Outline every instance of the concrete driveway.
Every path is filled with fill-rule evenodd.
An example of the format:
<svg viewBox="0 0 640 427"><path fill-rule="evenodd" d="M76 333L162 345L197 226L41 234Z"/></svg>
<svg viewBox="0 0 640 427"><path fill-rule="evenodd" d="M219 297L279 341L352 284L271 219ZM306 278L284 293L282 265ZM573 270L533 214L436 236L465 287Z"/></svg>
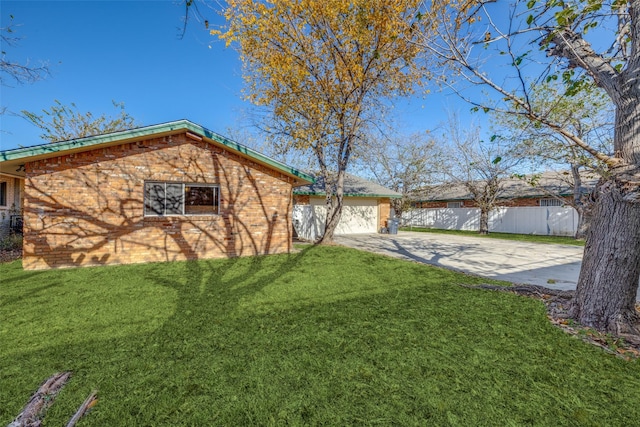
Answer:
<svg viewBox="0 0 640 427"><path fill-rule="evenodd" d="M494 279L523 284L534 284L556 289L568 290L575 289L582 261L583 247L564 245L526 243L506 240L488 239L432 233L401 232L396 235L369 234L336 236L336 242L346 246L447 268Z"/></svg>

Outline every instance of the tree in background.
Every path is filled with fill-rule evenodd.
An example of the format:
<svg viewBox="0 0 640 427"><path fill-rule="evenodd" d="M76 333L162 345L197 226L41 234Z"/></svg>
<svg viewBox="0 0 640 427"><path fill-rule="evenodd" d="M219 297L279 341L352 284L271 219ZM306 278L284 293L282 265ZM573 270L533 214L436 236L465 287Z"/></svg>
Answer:
<svg viewBox="0 0 640 427"><path fill-rule="evenodd" d="M450 182L463 187L470 193L475 204L480 210L479 234L489 234L489 213L498 206L498 201L502 194L505 180L509 179L523 159L514 151L513 147L496 137L492 137L488 142L481 140L479 127L472 126L467 130L463 130L456 115L450 115L448 129L438 144L442 153L442 160L440 164L442 174L447 177Z"/></svg>
<svg viewBox="0 0 640 427"><path fill-rule="evenodd" d="M606 170L594 193L593 219L588 233L577 290L572 301L571 316L581 324L631 339L640 340L640 316L635 307L640 271L640 133L638 129L640 118L640 0L618 1L595 0L570 2L547 0L505 3L492 1L471 1L456 3L445 0L434 0L424 18L438 27L439 38L434 40L431 33L427 34L423 46L433 59L444 66L441 81L455 90L465 99L484 111L497 111L524 117L535 125L544 126L555 132L576 148L584 151L605 165ZM531 101L532 90L541 82L554 80L564 83L564 96L571 97L593 84L604 90L615 107L614 143L604 153L593 147L570 128L539 111ZM495 95L490 98L472 98L471 92L462 93L451 81L451 69L464 81L481 86Z"/></svg>
<svg viewBox="0 0 640 427"><path fill-rule="evenodd" d="M265 129L289 147L312 152L326 186L326 227L319 243L331 242L342 211L345 173L353 156L361 152L367 130L377 120L386 99L411 93L423 72L417 64L416 57L419 52L416 28L419 0L329 0L325 1L305 0L230 0L225 14L229 26L225 32L213 31L229 44L236 45L242 60L248 100L266 109Z"/></svg>
<svg viewBox="0 0 640 427"><path fill-rule="evenodd" d="M573 198L567 202L563 197L561 201L576 209L579 218L575 238L584 239L590 222L591 198L584 192L583 177L589 177L606 175L606 165L573 144L564 137L551 129L536 122L532 122L524 116L494 112L492 119L501 138L518 144L522 155L534 159L537 166L543 165L553 169L562 168L569 173L557 175L560 179L573 189ZM554 80L537 85L533 88L529 101L535 110L567 129L600 152L606 152L612 147L613 131L613 107L603 90L593 86L588 86L571 97L565 96L565 88ZM540 176L533 174L522 178L535 187ZM560 197L553 193L548 193L549 197Z"/></svg>
<svg viewBox="0 0 640 427"><path fill-rule="evenodd" d="M33 83L46 77L49 73L48 65L45 63L33 66L28 62L20 63L9 58L8 53L9 48L17 47L21 37L16 36L13 21L14 17L10 14L10 23L4 27L0 27L0 44L1 48L0 55L0 87L5 86L10 86L10 81L18 84ZM0 115L4 115L8 112L7 107L0 105ZM0 130L0 133L5 131Z"/></svg>
<svg viewBox="0 0 640 427"><path fill-rule="evenodd" d="M0 28L0 39L2 48L0 55L0 86L8 86L8 80L13 81L19 84L32 83L43 78L49 74L49 70L47 64L43 63L35 66L28 63L20 63L8 58L8 54L7 50L17 46L20 39L15 33L15 24L13 24L14 17L10 14L10 24Z"/></svg>
<svg viewBox="0 0 640 427"><path fill-rule="evenodd" d="M435 149L435 142L426 132L403 136L399 135L389 136L371 136L367 141L367 148L357 160L361 165L366 175L371 175L379 184L402 194L402 199L393 199L391 203L397 216L401 217L403 212L409 210L416 195L433 181L433 175L438 172L437 163L440 158Z"/></svg>
<svg viewBox="0 0 640 427"><path fill-rule="evenodd" d="M113 101L113 106L118 110L118 114L114 116L101 115L96 118L91 112L81 113L75 104L63 105L59 100L54 100L54 105L48 110L44 109L42 115L27 111L22 111L23 116L31 123L45 132L40 136L49 142L56 142L130 129L141 126L125 111L124 104Z"/></svg>

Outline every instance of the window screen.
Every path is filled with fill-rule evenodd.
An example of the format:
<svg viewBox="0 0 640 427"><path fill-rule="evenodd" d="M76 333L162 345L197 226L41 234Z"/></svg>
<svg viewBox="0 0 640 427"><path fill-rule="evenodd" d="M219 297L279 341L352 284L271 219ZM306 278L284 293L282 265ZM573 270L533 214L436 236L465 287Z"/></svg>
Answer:
<svg viewBox="0 0 640 427"><path fill-rule="evenodd" d="M145 216L159 216L165 214L165 183L157 183L149 182L145 184Z"/></svg>
<svg viewBox="0 0 640 427"><path fill-rule="evenodd" d="M184 213L184 205L183 184L167 183L166 185L165 208L165 215L179 215Z"/></svg>
<svg viewBox="0 0 640 427"><path fill-rule="evenodd" d="M218 214L219 208L219 190L217 186L204 184L193 184L162 182L145 182L144 216L151 216L178 215L211 215Z"/></svg>

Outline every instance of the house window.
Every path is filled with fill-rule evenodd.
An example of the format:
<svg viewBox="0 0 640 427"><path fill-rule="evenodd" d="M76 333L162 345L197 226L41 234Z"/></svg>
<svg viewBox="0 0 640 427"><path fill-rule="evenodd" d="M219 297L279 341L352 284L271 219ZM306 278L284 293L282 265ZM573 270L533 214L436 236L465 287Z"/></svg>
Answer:
<svg viewBox="0 0 640 427"><path fill-rule="evenodd" d="M7 183L6 181L4 182L0 182L0 206L7 206Z"/></svg>
<svg viewBox="0 0 640 427"><path fill-rule="evenodd" d="M540 201L539 205L542 207L558 206L560 207L565 205L565 204L562 200L554 198L542 198L544 199L540 199Z"/></svg>
<svg viewBox="0 0 640 427"><path fill-rule="evenodd" d="M463 202L447 202L447 208L462 208L463 206Z"/></svg>
<svg viewBox="0 0 640 427"><path fill-rule="evenodd" d="M216 215L219 211L219 190L218 186L206 184L195 184L168 182L145 182L144 187L145 191L144 198L144 216L194 215Z"/></svg>

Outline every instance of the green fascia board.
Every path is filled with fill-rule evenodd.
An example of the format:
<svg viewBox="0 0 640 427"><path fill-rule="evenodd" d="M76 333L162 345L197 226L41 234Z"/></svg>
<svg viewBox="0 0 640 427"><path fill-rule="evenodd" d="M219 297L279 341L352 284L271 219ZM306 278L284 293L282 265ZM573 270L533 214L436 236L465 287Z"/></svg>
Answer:
<svg viewBox="0 0 640 427"><path fill-rule="evenodd" d="M27 160L32 157L79 149L84 148L88 149L94 146L141 138L158 134L170 134L182 130L186 130L209 139L242 154L290 175L300 178L311 183L316 182L313 177L287 165L264 155L248 147L226 138L188 120L177 121L143 127L130 130L122 131L65 141L3 151L0 151L0 161L21 160Z"/></svg>
<svg viewBox="0 0 640 427"><path fill-rule="evenodd" d="M130 130L122 131L70 140L44 144L3 151L0 152L0 161L19 160L42 155L53 154L69 150L75 150L81 148L87 148L98 145L125 140L134 139L145 136L177 129L169 126L176 122L168 123L143 127Z"/></svg>
<svg viewBox="0 0 640 427"><path fill-rule="evenodd" d="M374 198L387 198L398 199L402 198L402 195L375 194L371 194L349 193L344 193L343 196L350 197ZM295 196L296 195L322 196L326 196L326 193L320 192L296 191L295 188L293 192Z"/></svg>

